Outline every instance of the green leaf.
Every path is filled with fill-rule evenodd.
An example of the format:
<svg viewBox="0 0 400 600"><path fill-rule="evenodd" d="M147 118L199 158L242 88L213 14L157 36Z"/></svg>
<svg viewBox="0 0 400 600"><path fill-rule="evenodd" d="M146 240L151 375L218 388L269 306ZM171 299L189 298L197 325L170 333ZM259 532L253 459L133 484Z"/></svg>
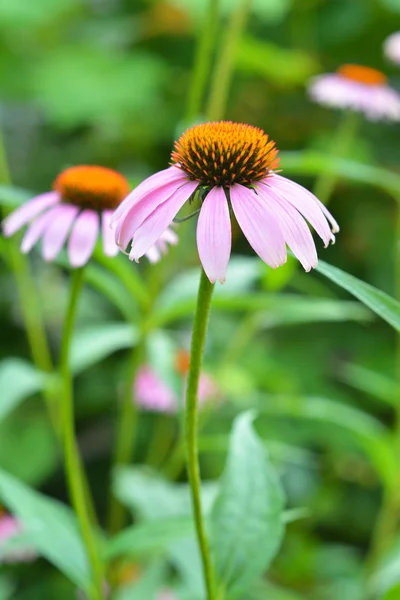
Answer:
<svg viewBox="0 0 400 600"><path fill-rule="evenodd" d="M73 513L65 505L46 497L23 484L4 471L0 469L0 502L4 504L12 514L16 515L21 521L31 543L39 553L54 565L78 586L85 589L89 586L90 580L89 569L84 549Z"/></svg>
<svg viewBox="0 0 400 600"><path fill-rule="evenodd" d="M359 300L398 331L400 332L400 302L378 289L337 268L330 265L320 260L316 270L347 291Z"/></svg>
<svg viewBox="0 0 400 600"><path fill-rule="evenodd" d="M31 485L40 485L53 473L57 466L59 459L58 444L53 430L47 417L26 411L24 406L20 410L16 411L0 422L0 468L4 469L19 479Z"/></svg>
<svg viewBox="0 0 400 600"><path fill-rule="evenodd" d="M71 345L70 352L70 362L71 368L75 374L78 374L102 360L111 354L119 350L129 348L136 344L138 337L137 330L132 325L124 323L105 323L100 325L91 326L77 330L74 335Z"/></svg>
<svg viewBox="0 0 400 600"><path fill-rule="evenodd" d="M260 413L267 414L285 415L297 419L309 419L333 424L342 428L350 433L356 443L368 458L382 479L389 487L394 485L397 470L396 461L388 432L384 426L375 418L353 407L321 397L292 397L280 396L269 401L262 397L258 404Z"/></svg>
<svg viewBox="0 0 400 600"><path fill-rule="evenodd" d="M211 537L215 560L218 584L221 590L226 590L228 599L239 597L256 578L264 572L276 554L283 536L283 493L276 475L269 462L264 446L255 433L252 426L253 414L248 412L237 417L233 428L227 462L221 481L220 489L212 513L212 533Z"/></svg>
<svg viewBox="0 0 400 600"><path fill-rule="evenodd" d="M348 363L344 363L339 370L339 378L346 383L354 388L374 397L378 400L387 404L397 407L400 396L400 386L395 380L359 365Z"/></svg>
<svg viewBox="0 0 400 600"><path fill-rule="evenodd" d="M145 521L128 528L118 535L109 541L106 547L106 555L109 559L119 556L138 556L158 552L165 549L172 542L190 536L194 535L194 525L191 517L181 517L161 518Z"/></svg>
<svg viewBox="0 0 400 600"><path fill-rule="evenodd" d="M398 600L400 597L400 584L392 588L383 596L382 600Z"/></svg>
<svg viewBox="0 0 400 600"><path fill-rule="evenodd" d="M174 517L191 514L191 504L188 484L179 484L170 482L151 469L144 467L121 467L116 470L114 478L114 492L121 502L142 519L159 519L165 517ZM216 485L212 483L202 485L203 503L205 512L208 512L214 500L216 492Z"/></svg>
<svg viewBox="0 0 400 600"><path fill-rule="evenodd" d="M281 162L283 170L287 172L304 175L317 175L323 173L331 173L341 178L358 183L372 185L387 192L397 198L399 197L400 189L400 175L386 169L367 164L357 162L352 160L335 157L331 155L310 151L302 151L300 152L284 152L280 153Z"/></svg>
<svg viewBox="0 0 400 600"><path fill-rule="evenodd" d="M21 359L15 358L8 358L0 362L0 388L1 392L0 413L0 421L6 417L11 412L25 399L42 390L44 386L45 380L44 374L40 372L30 363Z"/></svg>

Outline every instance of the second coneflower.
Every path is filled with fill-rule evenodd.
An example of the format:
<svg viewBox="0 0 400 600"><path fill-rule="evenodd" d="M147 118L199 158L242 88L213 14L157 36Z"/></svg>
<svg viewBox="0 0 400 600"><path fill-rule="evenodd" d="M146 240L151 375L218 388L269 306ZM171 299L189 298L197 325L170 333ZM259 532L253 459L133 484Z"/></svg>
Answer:
<svg viewBox="0 0 400 600"><path fill-rule="evenodd" d="M28 224L21 246L22 252L27 253L41 240L43 258L47 261L55 260L66 243L69 263L73 267L81 267L87 263L92 254L98 238L102 237L104 255L114 256L119 252L110 225L111 216L114 210L128 193L130 189L129 182L119 173L106 167L91 165L78 165L67 169L60 173L53 183L53 190L33 198L11 213L3 222L3 232L5 236L10 236L23 227ZM157 262L165 251L167 243L176 244L178 238L174 231L167 229L163 234L146 253L151 262Z"/></svg>
<svg viewBox="0 0 400 600"><path fill-rule="evenodd" d="M172 166L146 179L128 196L112 216L116 226L116 243L125 251L128 247L131 260L139 260L163 233L186 202L200 205L197 229L197 244L201 262L210 282L224 282L231 251L231 215L235 217L244 234L255 251L267 264L274 268L284 264L287 258L286 243L307 271L317 265L317 252L306 219L315 229L326 245L335 240L333 233L338 231L337 223L319 200L303 187L276 173L279 163L278 152L274 142L259 128L243 124L223 121L197 125L186 131L176 143L172 156Z"/></svg>

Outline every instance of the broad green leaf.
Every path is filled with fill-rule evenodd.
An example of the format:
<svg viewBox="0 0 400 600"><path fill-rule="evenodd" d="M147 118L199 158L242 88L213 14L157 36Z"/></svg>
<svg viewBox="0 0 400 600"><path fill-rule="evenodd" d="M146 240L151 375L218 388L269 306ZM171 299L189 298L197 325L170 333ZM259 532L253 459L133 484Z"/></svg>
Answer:
<svg viewBox="0 0 400 600"><path fill-rule="evenodd" d="M0 388L1 392L0 405L0 421L6 417L11 412L25 399L42 390L44 386L45 380L44 374L40 372L30 363L18 358L8 358L0 362Z"/></svg>
<svg viewBox="0 0 400 600"><path fill-rule="evenodd" d="M320 260L316 270L347 291L359 300L398 331L400 332L400 302L378 289L337 268L330 265Z"/></svg>
<svg viewBox="0 0 400 600"><path fill-rule="evenodd" d="M0 600L11 600L13 596L15 589L15 585L13 581L8 577L4 575L0 575Z"/></svg>
<svg viewBox="0 0 400 600"><path fill-rule="evenodd" d="M400 386L395 380L362 366L350 363L344 363L339 370L339 378L351 386L383 402L392 406L398 406L400 402Z"/></svg>
<svg viewBox="0 0 400 600"><path fill-rule="evenodd" d="M118 535L109 541L106 547L106 555L109 559L119 556L135 556L146 555L164 550L171 542L194 535L194 526L192 518L188 516L182 517L160 518L145 521L128 528Z"/></svg>
<svg viewBox="0 0 400 600"><path fill-rule="evenodd" d="M189 486L185 484L172 483L163 478L156 472L148 468L134 467L121 467L116 470L114 478L114 492L121 502L141 518L155 520L165 517L176 517L191 514L191 506ZM203 501L205 512L209 511L216 495L216 484L211 483L202 485Z"/></svg>
<svg viewBox="0 0 400 600"><path fill-rule="evenodd" d="M248 411L237 418L234 424L226 467L221 479L220 490L214 505L212 513L211 543L213 548L217 579L219 589L226 591L226 597L230 599L239 597L257 577L266 570L276 553L283 537L283 493L276 475L269 462L265 448L255 433L252 426L253 414Z"/></svg>
<svg viewBox="0 0 400 600"><path fill-rule="evenodd" d="M59 461L59 446L48 418L25 410L25 406L19 409L0 422L0 467L19 479L34 486L42 484L55 470Z"/></svg>
<svg viewBox="0 0 400 600"><path fill-rule="evenodd" d="M321 321L368 320L371 316L366 310L354 303L343 304L339 301L321 298L315 298L286 294L274 294L263 292L251 292L241 291L228 293L219 291L222 286L217 286L212 301L212 307L214 311L256 311L265 310L265 320L266 326L276 326L284 324ZM154 315L153 325L161 326L173 321L193 314L195 308L196 298L194 294L191 298L176 301L172 306L160 309Z"/></svg>
<svg viewBox="0 0 400 600"><path fill-rule="evenodd" d="M377 419L353 407L321 397L293 397L279 396L268 401L264 398L259 400L258 407L260 413L267 414L285 415L289 417L300 419L309 419L333 424L342 428L350 433L357 445L361 448L383 480L389 487L395 483L397 469L396 461L388 431Z"/></svg>
<svg viewBox="0 0 400 600"><path fill-rule="evenodd" d="M132 325L124 323L105 323L103 324L81 328L75 332L71 345L70 352L70 363L72 371L77 374L92 366L118 350L129 348L136 344L138 335L137 331Z"/></svg>
<svg viewBox="0 0 400 600"><path fill-rule="evenodd" d="M41 555L54 565L79 587L86 589L90 580L89 569L84 549L73 513L66 506L39 493L23 484L4 471L0 469L0 502L6 506L10 512L20 519L31 543L37 551Z"/></svg>
<svg viewBox="0 0 400 600"><path fill-rule="evenodd" d="M400 191L400 175L386 169L354 161L312 151L302 151L300 152L284 152L280 153L282 168L284 172L295 173L305 175L317 175L321 173L331 173L341 178L358 183L372 185L387 192L392 195L398 198Z"/></svg>

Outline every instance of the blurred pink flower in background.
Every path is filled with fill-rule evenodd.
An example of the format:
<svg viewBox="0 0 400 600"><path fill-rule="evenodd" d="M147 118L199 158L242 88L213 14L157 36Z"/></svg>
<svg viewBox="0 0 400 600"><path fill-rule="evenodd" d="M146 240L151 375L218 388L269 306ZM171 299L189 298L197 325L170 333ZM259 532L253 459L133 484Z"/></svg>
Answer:
<svg viewBox="0 0 400 600"><path fill-rule="evenodd" d="M352 110L363 113L369 120L391 120L396 121L400 120L400 94L388 85L386 76L379 71L368 67L350 64L340 66L336 73L326 74L312 78L308 89L310 97L315 101L325 106Z"/></svg>
<svg viewBox="0 0 400 600"><path fill-rule="evenodd" d="M20 534L22 530L22 528L17 518L7 514L0 514L0 563L9 563L28 562L36 559L37 555L36 551L31 547L27 546L15 548L9 548L4 550L5 543L11 540Z"/></svg>
<svg viewBox="0 0 400 600"><path fill-rule="evenodd" d="M22 240L21 249L23 253L29 252L40 239L42 243L42 255L45 261L54 261L68 239L67 251L69 263L73 267L80 267L86 264L90 258L100 234L102 238L104 255L114 256L119 252L110 223L113 212L130 190L128 182L120 173L104 167L82 165L69 168L62 172L54 182L52 191L36 196L10 214L3 222L3 231L5 236L10 236L27 224L29 226ZM173 230L166 230L146 254L151 262L157 262L166 250L167 244L177 244L178 238Z"/></svg>
<svg viewBox="0 0 400 600"><path fill-rule="evenodd" d="M197 226L197 244L200 260L210 281L224 283L231 252L231 211L235 217L249 243L262 260L275 269L287 261L286 243L307 271L317 265L316 247L306 221L307 219L327 246L334 238L333 232L339 231L338 225L324 205L308 190L275 172L279 165L278 152L273 141L259 128L239 123L222 121L197 125L186 131L176 143L171 158L172 166L147 178L122 202L113 215L117 243L124 252L130 246L129 259L138 261L149 249L170 224L187 201L195 203L201 202Z"/></svg>
<svg viewBox="0 0 400 600"><path fill-rule="evenodd" d="M173 590L166 589L161 591L157 594L157 595L155 600L178 600L178 598Z"/></svg>
<svg viewBox="0 0 400 600"><path fill-rule="evenodd" d="M384 43L384 52L387 58L388 58L395 63L400 64L400 31L394 33L387 38Z"/></svg>
<svg viewBox="0 0 400 600"><path fill-rule="evenodd" d="M144 365L139 368L134 385L134 400L137 405L147 410L156 412L173 413L177 412L182 402L174 391L159 376L149 365ZM218 387L212 377L206 373L202 373L200 377L198 393L199 397L199 407L204 406L207 402L218 398L219 394ZM181 351L178 353L177 363L181 361L181 365L177 364L177 371L186 379L187 370L184 371L180 369L184 360L182 357L187 352Z"/></svg>

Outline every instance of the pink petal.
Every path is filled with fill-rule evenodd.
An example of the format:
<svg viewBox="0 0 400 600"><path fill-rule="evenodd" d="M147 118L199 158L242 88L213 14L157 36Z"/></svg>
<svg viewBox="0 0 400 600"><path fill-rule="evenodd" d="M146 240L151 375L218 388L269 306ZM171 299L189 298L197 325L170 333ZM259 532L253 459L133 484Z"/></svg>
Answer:
<svg viewBox="0 0 400 600"><path fill-rule="evenodd" d="M274 268L278 267L285 263L287 258L285 241L274 214L266 205L255 192L241 185L237 184L230 187L230 194L233 210L240 226L243 232L250 244L258 255L269 265Z"/></svg>
<svg viewBox="0 0 400 600"><path fill-rule="evenodd" d="M162 186L152 192L147 193L141 200L136 203L134 207L128 210L117 225L115 233L116 242L124 251L133 238L137 230L148 216L159 206L171 197L183 184L181 180L169 183Z"/></svg>
<svg viewBox="0 0 400 600"><path fill-rule="evenodd" d="M283 200L279 195L274 193L268 186L260 186L259 193L260 197L267 205L269 209L275 215L286 242L306 271L317 266L318 259L314 241L309 228L302 216L293 206Z"/></svg>
<svg viewBox="0 0 400 600"><path fill-rule="evenodd" d="M297 209L310 223L324 242L326 246L335 239L331 231L320 205L322 204L316 197L303 187L281 176L275 174L268 177L260 183L268 186L276 192L285 200ZM337 224L330 215L334 225L336 225L335 230L339 230Z"/></svg>
<svg viewBox="0 0 400 600"><path fill-rule="evenodd" d="M85 210L80 213L75 222L69 239L68 248L68 255L70 263L72 267L80 267L86 264L92 254L99 232L99 217L97 213L92 210Z"/></svg>
<svg viewBox="0 0 400 600"><path fill-rule="evenodd" d="M29 252L37 242L43 235L48 227L50 227L54 219L54 216L57 212L58 206L51 208L38 216L27 229L21 243L21 251L25 253Z"/></svg>
<svg viewBox="0 0 400 600"><path fill-rule="evenodd" d="M188 178L180 168L173 166L158 172L147 178L134 189L117 208L114 213L111 221L114 222L130 209L147 194L152 192L161 186L176 181L182 180L182 183L186 182Z"/></svg>
<svg viewBox="0 0 400 600"><path fill-rule="evenodd" d="M221 283L225 283L226 273L231 251L231 224L227 199L223 187L213 187L206 197L201 208L197 226L197 243L200 259L204 269L211 283L213 283L217 280Z"/></svg>
<svg viewBox="0 0 400 600"><path fill-rule="evenodd" d="M56 258L64 244L70 229L79 211L79 207L69 204L61 204L52 210L52 217L50 225L46 229L43 235L42 244L42 252L43 258L47 261L51 261Z"/></svg>
<svg viewBox="0 0 400 600"><path fill-rule="evenodd" d="M163 380L162 381L156 372L148 366L144 365L139 368L135 381L134 388L134 399L137 404L145 409L160 412L165 412L170 413L175 411L178 403L177 399L174 393Z"/></svg>
<svg viewBox="0 0 400 600"><path fill-rule="evenodd" d="M146 253L149 249L159 238L171 223L173 219L190 196L198 186L198 182L188 182L182 186L167 200L161 204L151 213L137 230L132 241L131 251L129 256L131 260L137 260Z"/></svg>
<svg viewBox="0 0 400 600"><path fill-rule="evenodd" d="M115 236L114 232L111 227L111 221L113 212L107 210L102 213L102 234L104 255L112 257L118 255L119 249L115 242Z"/></svg>
<svg viewBox="0 0 400 600"><path fill-rule="evenodd" d="M58 192L51 191L40 195L33 198L11 213L3 222L2 228L5 236L7 237L12 235L23 226L29 222L41 212L54 204L60 202L60 197Z"/></svg>
<svg viewBox="0 0 400 600"><path fill-rule="evenodd" d="M146 256L150 262L150 263L154 264L158 263L161 259L162 257L162 253L156 242L145 254Z"/></svg>

